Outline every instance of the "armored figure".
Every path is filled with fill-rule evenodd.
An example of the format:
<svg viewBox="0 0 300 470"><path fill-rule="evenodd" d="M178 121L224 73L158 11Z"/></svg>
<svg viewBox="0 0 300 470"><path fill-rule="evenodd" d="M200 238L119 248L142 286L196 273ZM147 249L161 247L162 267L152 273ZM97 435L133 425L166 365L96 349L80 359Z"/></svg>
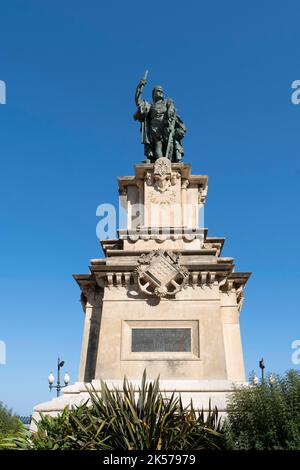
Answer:
<svg viewBox="0 0 300 470"><path fill-rule="evenodd" d="M149 103L142 99L141 95L144 87L147 82L147 70L144 77L137 86L135 96L135 102L138 108L134 115L134 119L140 121L141 125L141 140L144 145L144 151L147 161L153 162L160 157L165 157L169 159L173 162L180 162L184 154L184 150L181 141L185 134L186 128L183 122L177 113L172 99L164 99L164 93L161 86L157 86L153 89L152 94L153 103Z"/></svg>

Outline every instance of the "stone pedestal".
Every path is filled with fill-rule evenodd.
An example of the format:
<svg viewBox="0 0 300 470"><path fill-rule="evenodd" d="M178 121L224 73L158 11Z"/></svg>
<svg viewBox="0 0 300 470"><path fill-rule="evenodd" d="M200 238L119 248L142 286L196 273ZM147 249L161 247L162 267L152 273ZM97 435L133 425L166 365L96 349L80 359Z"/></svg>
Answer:
<svg viewBox="0 0 300 470"><path fill-rule="evenodd" d="M207 191L207 175L191 175L189 164L172 164L163 157L154 164L135 165L135 176L119 178L119 191L122 205L127 214L127 227L118 231L118 239L101 241L105 259L91 259L89 274L73 275L80 287L85 318L79 377L79 382L66 388L62 397L37 406L34 411L55 414L67 404L77 404L87 397L86 386L91 383L99 390L100 378L119 388L124 376L133 382L139 383L145 368L149 379L154 379L160 375L162 389L168 394L176 389L187 403L192 397L195 406L206 409L210 398L222 413L226 408L226 395L232 392L234 385L244 383L245 379L239 320L239 316L243 301L243 290L250 273L235 273L233 259L221 256L224 238L209 237L207 231L201 224Z"/></svg>

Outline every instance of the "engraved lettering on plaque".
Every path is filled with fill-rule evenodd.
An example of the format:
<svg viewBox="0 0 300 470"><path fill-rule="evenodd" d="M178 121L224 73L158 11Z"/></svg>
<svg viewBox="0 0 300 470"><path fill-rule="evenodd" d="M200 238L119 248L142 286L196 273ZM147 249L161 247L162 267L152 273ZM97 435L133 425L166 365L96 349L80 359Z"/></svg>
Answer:
<svg viewBox="0 0 300 470"><path fill-rule="evenodd" d="M191 352L191 328L132 328L132 352Z"/></svg>

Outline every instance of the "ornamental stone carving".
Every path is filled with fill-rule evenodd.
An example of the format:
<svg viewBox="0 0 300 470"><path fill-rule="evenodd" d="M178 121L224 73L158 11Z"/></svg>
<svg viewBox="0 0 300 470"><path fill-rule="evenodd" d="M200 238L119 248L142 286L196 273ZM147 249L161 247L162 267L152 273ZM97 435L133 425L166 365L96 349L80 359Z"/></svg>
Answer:
<svg viewBox="0 0 300 470"><path fill-rule="evenodd" d="M199 189L198 190L198 203L202 205L204 205L206 200L208 190L208 186L207 185L204 189L203 185L200 185Z"/></svg>
<svg viewBox="0 0 300 470"><path fill-rule="evenodd" d="M153 180L154 188L161 193L165 192L170 186L174 186L176 184L176 180L180 177L180 173L176 171L177 172L172 172L171 161L164 157L160 157L162 158L157 159L154 165ZM149 178L147 175L147 182L149 185Z"/></svg>
<svg viewBox="0 0 300 470"><path fill-rule="evenodd" d="M140 291L149 296L164 297L174 296L178 292L185 287L188 277L188 272L186 268L180 265L179 260L180 255L174 253L170 251L158 250L149 253L141 255L138 261L139 266L136 268L135 273Z"/></svg>
<svg viewBox="0 0 300 470"><path fill-rule="evenodd" d="M152 189L149 193L148 198L148 202L158 205L169 205L175 202L176 198L176 191L174 190L169 190L162 194Z"/></svg>
<svg viewBox="0 0 300 470"><path fill-rule="evenodd" d="M91 307L99 307L101 304L103 296L103 288L102 288L97 285L96 286L92 285L88 285L81 288L81 293L80 300L83 310L85 311L88 304Z"/></svg>
<svg viewBox="0 0 300 470"><path fill-rule="evenodd" d="M189 184L189 180L187 179L182 179L181 188L185 190L188 188Z"/></svg>

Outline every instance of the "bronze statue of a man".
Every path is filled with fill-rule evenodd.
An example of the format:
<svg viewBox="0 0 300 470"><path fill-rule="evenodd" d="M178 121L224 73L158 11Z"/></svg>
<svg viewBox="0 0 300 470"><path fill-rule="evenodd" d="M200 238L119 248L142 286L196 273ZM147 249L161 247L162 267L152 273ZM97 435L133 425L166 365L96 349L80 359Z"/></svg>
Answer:
<svg viewBox="0 0 300 470"><path fill-rule="evenodd" d="M135 96L135 102L138 108L133 118L141 122L141 139L144 146L144 152L146 157L151 163L161 157L165 157L169 159L173 162L181 162L184 152L181 141L185 134L186 128L183 122L177 113L172 99L164 99L164 94L161 86L156 86L152 92L153 103L149 103L141 98L142 91L147 82L147 71L144 77L137 85Z"/></svg>

